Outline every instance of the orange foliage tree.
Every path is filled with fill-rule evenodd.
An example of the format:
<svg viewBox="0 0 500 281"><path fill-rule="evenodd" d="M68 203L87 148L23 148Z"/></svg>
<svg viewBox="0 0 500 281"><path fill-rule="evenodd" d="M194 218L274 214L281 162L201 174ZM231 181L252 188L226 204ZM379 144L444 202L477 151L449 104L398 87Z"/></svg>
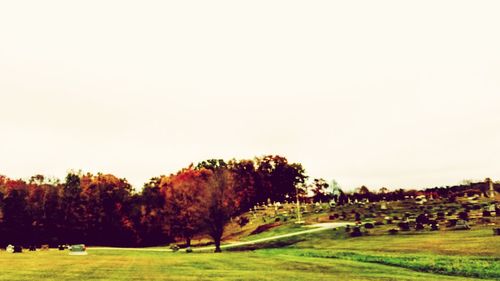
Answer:
<svg viewBox="0 0 500 281"><path fill-rule="evenodd" d="M187 247L190 247L193 236L204 229L204 218L206 215L206 206L205 202L206 198L207 183L211 171L204 169L195 170L191 165L190 167L182 170L177 173L168 177L161 177L160 186L165 196L165 213L167 226L172 236L178 236L185 239Z"/></svg>

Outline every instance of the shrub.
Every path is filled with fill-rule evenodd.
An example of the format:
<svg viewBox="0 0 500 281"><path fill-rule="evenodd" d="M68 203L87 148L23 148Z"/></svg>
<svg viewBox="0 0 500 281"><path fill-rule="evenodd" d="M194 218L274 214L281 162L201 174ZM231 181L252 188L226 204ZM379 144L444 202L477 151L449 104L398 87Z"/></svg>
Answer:
<svg viewBox="0 0 500 281"><path fill-rule="evenodd" d="M416 221L417 224L424 224L428 223L428 218L425 214L421 214L417 216Z"/></svg>
<svg viewBox="0 0 500 281"><path fill-rule="evenodd" d="M456 226L457 222L457 220L455 219L449 219L447 222L446 226L448 227L452 227Z"/></svg>
<svg viewBox="0 0 500 281"><path fill-rule="evenodd" d="M431 231L435 231L439 230L439 224L435 223L436 224L431 224Z"/></svg>
<svg viewBox="0 0 500 281"><path fill-rule="evenodd" d="M410 226L408 222L402 222L398 223L398 226L401 231L408 231L410 230Z"/></svg>
<svg viewBox="0 0 500 281"><path fill-rule="evenodd" d="M389 229L389 231L388 231L390 235L395 235L399 232L398 229L396 229L392 228L394 229Z"/></svg>
<svg viewBox="0 0 500 281"><path fill-rule="evenodd" d="M255 229L255 230L250 233L250 235L253 235L261 233L266 231L270 229L278 226L282 224L279 223L269 223L271 224L267 224L261 225Z"/></svg>
<svg viewBox="0 0 500 281"><path fill-rule="evenodd" d="M242 227L248 224L249 223L249 219L247 217L243 216L244 217L241 217L238 219L238 223L240 227Z"/></svg>
<svg viewBox="0 0 500 281"><path fill-rule="evenodd" d="M350 234L351 237L357 237L362 236L362 233L359 227L354 227L351 233Z"/></svg>
<svg viewBox="0 0 500 281"><path fill-rule="evenodd" d="M464 212L460 212L458 215L459 219L467 221L469 219L468 214L468 212L466 211L462 211Z"/></svg>

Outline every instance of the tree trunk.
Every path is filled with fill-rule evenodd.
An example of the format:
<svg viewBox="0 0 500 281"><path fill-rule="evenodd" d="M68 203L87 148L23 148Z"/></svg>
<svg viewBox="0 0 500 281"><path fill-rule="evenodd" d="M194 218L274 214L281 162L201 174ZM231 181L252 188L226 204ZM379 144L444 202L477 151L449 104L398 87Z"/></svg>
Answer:
<svg viewBox="0 0 500 281"><path fill-rule="evenodd" d="M191 238L190 237L186 237L186 248L192 247L191 246Z"/></svg>
<svg viewBox="0 0 500 281"><path fill-rule="evenodd" d="M219 239L215 239L215 251L213 252L218 253L222 252L220 247L221 241L220 237Z"/></svg>

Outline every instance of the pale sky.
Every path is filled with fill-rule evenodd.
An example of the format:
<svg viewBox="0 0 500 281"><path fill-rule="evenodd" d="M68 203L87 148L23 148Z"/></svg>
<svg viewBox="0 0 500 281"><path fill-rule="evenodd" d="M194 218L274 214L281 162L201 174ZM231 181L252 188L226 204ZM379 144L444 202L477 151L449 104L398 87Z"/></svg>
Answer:
<svg viewBox="0 0 500 281"><path fill-rule="evenodd" d="M126 178L137 188L153 176L175 172L191 163L210 158L242 159L269 154L279 154L304 165L309 176L337 180L347 191L363 184L373 189L427 187L453 185L464 179L500 178L500 1L255 1L0 1L0 173L15 178L25 178L38 173L63 178L69 169L110 173Z"/></svg>

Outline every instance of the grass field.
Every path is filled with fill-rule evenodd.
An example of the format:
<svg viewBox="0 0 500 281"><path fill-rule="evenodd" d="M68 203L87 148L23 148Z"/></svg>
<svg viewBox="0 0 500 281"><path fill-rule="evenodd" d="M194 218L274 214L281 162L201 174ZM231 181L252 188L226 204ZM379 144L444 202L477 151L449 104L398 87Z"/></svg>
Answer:
<svg viewBox="0 0 500 281"><path fill-rule="evenodd" d="M110 250L90 252L88 256L70 256L63 252L54 251L11 255L4 253L0 254L0 261L2 265L0 280L179 280L329 280L336 278L343 280L428 280L432 279L447 280L467 280L463 278L422 273L403 268L378 264L348 260L298 256L294 254L275 252L233 252L218 254L201 253L197 254L171 253L134 252Z"/></svg>
<svg viewBox="0 0 500 281"><path fill-rule="evenodd" d="M4 251L0 252L0 280L334 280L483 280L487 279L500 280L500 246L499 239L491 234L491 229L485 227L469 231L444 231L392 236L375 234L367 237L347 238L341 229L335 231L329 230L308 235L288 241L288 246L280 248L273 248L274 242L265 243L256 251L232 251L219 254L208 253L160 252L108 250L89 250L89 256L69 256L66 251L26 252L22 254L9 254ZM273 233L284 233L283 229L274 229ZM285 227L294 230L296 227Z"/></svg>

